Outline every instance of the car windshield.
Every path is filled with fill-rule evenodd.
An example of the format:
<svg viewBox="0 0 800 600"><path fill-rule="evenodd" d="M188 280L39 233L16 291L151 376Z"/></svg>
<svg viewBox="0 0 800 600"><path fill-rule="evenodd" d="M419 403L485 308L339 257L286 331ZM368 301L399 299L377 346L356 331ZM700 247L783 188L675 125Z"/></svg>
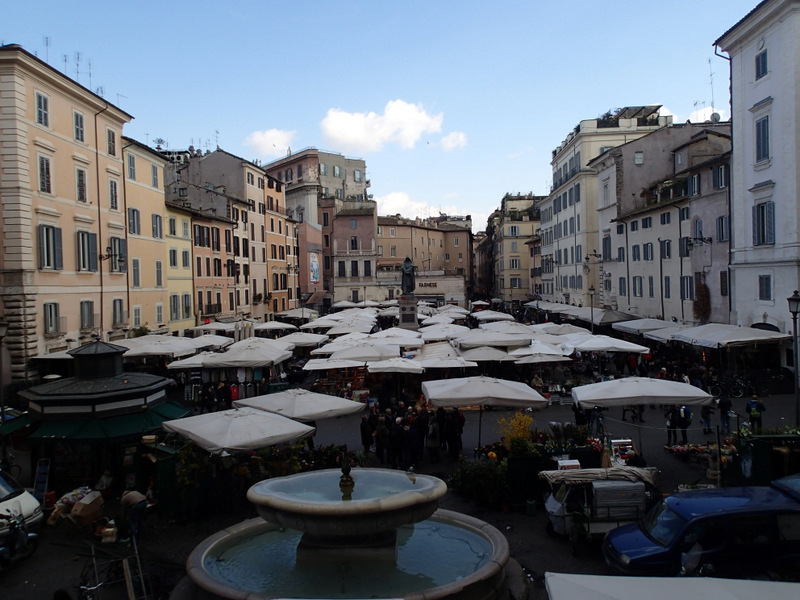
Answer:
<svg viewBox="0 0 800 600"><path fill-rule="evenodd" d="M24 489L11 478L3 472L0 472L0 503L20 495L24 492Z"/></svg>
<svg viewBox="0 0 800 600"><path fill-rule="evenodd" d="M646 535L654 541L664 546L668 546L681 532L684 528L687 522L684 518L670 508L665 501L653 507L646 515L641 524L641 528Z"/></svg>

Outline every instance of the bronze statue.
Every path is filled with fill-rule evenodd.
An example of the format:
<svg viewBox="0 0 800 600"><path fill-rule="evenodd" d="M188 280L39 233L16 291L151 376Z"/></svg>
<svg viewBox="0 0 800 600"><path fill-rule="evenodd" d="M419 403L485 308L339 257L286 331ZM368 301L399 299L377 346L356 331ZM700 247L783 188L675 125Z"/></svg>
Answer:
<svg viewBox="0 0 800 600"><path fill-rule="evenodd" d="M404 261L401 267L402 272L401 287L403 294L409 294L413 292L415 288L415 267L408 255Z"/></svg>

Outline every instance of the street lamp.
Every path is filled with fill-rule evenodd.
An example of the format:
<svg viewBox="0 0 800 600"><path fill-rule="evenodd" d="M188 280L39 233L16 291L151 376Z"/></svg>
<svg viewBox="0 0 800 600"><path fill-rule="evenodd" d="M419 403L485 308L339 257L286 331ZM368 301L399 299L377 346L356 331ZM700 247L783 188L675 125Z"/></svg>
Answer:
<svg viewBox="0 0 800 600"><path fill-rule="evenodd" d="M590 298L590 313L591 329L591 333L594 334L594 323L593 319L594 301L595 289L593 285L591 285L588 291Z"/></svg>
<svg viewBox="0 0 800 600"><path fill-rule="evenodd" d="M4 365L3 344L9 325L8 321L2 320L0 323L0 425L5 424L5 400L4 389L6 385Z"/></svg>
<svg viewBox="0 0 800 600"><path fill-rule="evenodd" d="M787 299L789 310L792 316L793 328L793 359L794 373L793 377L794 381L795 409L795 427L800 429L800 395L798 390L798 315L800 312L800 292L795 290L792 296Z"/></svg>

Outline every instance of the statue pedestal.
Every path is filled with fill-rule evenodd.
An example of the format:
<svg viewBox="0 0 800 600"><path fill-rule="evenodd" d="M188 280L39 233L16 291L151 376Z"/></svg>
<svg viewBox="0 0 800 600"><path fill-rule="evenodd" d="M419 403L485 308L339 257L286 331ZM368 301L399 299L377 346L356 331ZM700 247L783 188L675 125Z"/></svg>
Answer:
<svg viewBox="0 0 800 600"><path fill-rule="evenodd" d="M419 327L417 316L417 303L413 293L406 294L403 294L399 299L399 322L398 327L416 331Z"/></svg>

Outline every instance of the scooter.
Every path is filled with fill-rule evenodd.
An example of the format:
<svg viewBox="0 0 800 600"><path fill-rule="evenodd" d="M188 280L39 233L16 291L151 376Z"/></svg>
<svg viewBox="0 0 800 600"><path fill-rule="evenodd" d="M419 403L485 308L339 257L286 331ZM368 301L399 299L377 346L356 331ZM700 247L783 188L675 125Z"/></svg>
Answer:
<svg viewBox="0 0 800 600"><path fill-rule="evenodd" d="M12 514L9 510L6 514L0 514L0 520L6 521L8 524L7 534L0 541L0 571L4 570L17 560L30 557L37 550L39 542L37 533L28 531L24 518L21 514Z"/></svg>

